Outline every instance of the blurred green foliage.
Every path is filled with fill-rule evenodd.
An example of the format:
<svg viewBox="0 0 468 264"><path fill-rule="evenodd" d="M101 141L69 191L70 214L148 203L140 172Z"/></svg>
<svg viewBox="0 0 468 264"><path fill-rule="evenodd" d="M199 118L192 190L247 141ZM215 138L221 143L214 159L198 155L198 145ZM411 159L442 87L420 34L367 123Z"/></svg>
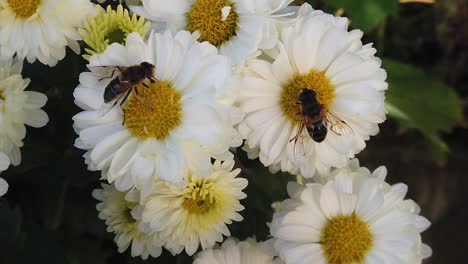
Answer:
<svg viewBox="0 0 468 264"><path fill-rule="evenodd" d="M386 106L389 116L398 120L403 128L418 128L432 145L433 155L434 159L441 164L446 162L447 153L449 149L447 145L440 137L440 132L449 132L456 126L463 122L462 104L454 89L439 81L433 79L425 74L422 70L410 65L388 59L384 61L384 67L387 71L388 75L389 89L386 95Z"/></svg>
<svg viewBox="0 0 468 264"><path fill-rule="evenodd" d="M351 20L352 27L360 29L365 32L369 32L375 29L380 25L385 22L388 16L396 16L398 13L399 3L395 0L325 0L324 2L328 5L335 8L341 8L345 11L347 15Z"/></svg>

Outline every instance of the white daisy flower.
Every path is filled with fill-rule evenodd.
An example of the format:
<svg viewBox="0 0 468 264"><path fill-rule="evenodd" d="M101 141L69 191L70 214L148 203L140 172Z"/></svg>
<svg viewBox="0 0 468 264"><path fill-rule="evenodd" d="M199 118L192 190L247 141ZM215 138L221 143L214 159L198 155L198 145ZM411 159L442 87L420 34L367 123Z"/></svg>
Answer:
<svg viewBox="0 0 468 264"><path fill-rule="evenodd" d="M386 173L385 167L380 167L371 174L367 169L358 167L336 170L329 176L325 185L313 183L302 187L292 182L287 186L291 199L284 201L280 210L274 214L271 226L271 233L275 238L274 246L283 260L287 263L334 263L347 264L356 263L410 264L421 263L422 259L431 255L431 250L427 245L422 244L420 234L430 226L430 222L424 217L419 215L420 209L412 200L404 200L407 190L407 186L403 184L388 185L384 180Z"/></svg>
<svg viewBox="0 0 468 264"><path fill-rule="evenodd" d="M266 249L267 247L262 242L258 242L254 239L250 238L240 242L232 238L229 238L219 247L204 250L196 255L193 264L265 264L282 263L279 261L274 259L274 255Z"/></svg>
<svg viewBox="0 0 468 264"><path fill-rule="evenodd" d="M8 168L10 163L8 156L7 157L4 153L0 152L0 173ZM7 193L9 185L8 184L4 179L0 178L0 197Z"/></svg>
<svg viewBox="0 0 468 264"><path fill-rule="evenodd" d="M8 59L6 60L0 60L0 151L6 154L14 166L19 165L21 161L21 156L19 148L23 146L22 141L26 134L25 124L32 127L38 128L47 124L48 120L47 114L40 108L45 105L47 98L44 94L33 91L23 91L30 83L30 79L23 79L21 75L22 65L22 61L16 60Z"/></svg>
<svg viewBox="0 0 468 264"><path fill-rule="evenodd" d="M119 0L97 0L97 2L102 4L103 3L108 2L106 1L110 1L117 2L115 1L124 2L128 5L136 5L142 2L139 0L123 0L125 1Z"/></svg>
<svg viewBox="0 0 468 264"><path fill-rule="evenodd" d="M228 56L232 59L233 65L242 65L246 58L257 55L258 48L271 49L277 41L277 22L274 18L281 15L282 11L294 0L178 0L174 1L154 0L142 0L143 6L130 6L131 10L156 23L156 28L169 28L177 30L186 30L200 33L199 41L207 41L219 48L221 54Z"/></svg>
<svg viewBox="0 0 468 264"><path fill-rule="evenodd" d="M122 253L131 246L131 257L139 256L143 259L147 259L149 256L156 257L160 256L162 249L160 241L156 232L152 232L147 229L147 232L140 231L141 221L133 211L138 210L139 193L134 190L127 192L121 192L117 190L112 185L102 184L102 189L95 189L92 194L94 198L100 201L102 201L95 206L99 212L98 217L106 222L108 232L112 232L116 235L114 240L118 247L118 252Z"/></svg>
<svg viewBox="0 0 468 264"><path fill-rule="evenodd" d="M174 254L179 254L184 248L188 255L193 255L197 250L200 244L203 249L212 248L216 242L222 242L223 235L229 237L230 233L226 225L230 224L234 221L240 221L244 218L238 213L244 209L239 200L247 197L242 191L248 184L246 179L235 177L240 173L240 169L233 170L234 160L222 162L216 161L213 165L212 174L207 177L201 177L192 172L188 172L187 187L183 188L172 185L165 181L157 179L153 186L152 192L142 200L142 220L153 230L160 232L161 239L165 242L165 247Z"/></svg>
<svg viewBox="0 0 468 264"><path fill-rule="evenodd" d="M379 133L378 123L385 121L384 92L387 88L386 73L381 67L381 61L373 55L377 52L370 44L362 45L361 38L363 34L360 30L347 31L348 22L346 18L335 17L320 11L313 11L309 5L304 5L299 12L299 17L281 29L277 52L272 52L272 62L255 59L248 61L245 68L236 75L239 98L240 107L246 113L246 117L239 127L240 131L247 140L245 148L251 157L259 156L262 163L274 171L281 170L311 178L316 172L325 173L332 167L343 167L349 158L363 149L370 136ZM300 129L304 120L301 114L301 106L298 102L299 94L306 88L315 92L314 97L322 110L320 116L331 116L330 111L336 116L332 119L324 119L339 123L334 126L328 125L328 132L323 142L319 143L313 140L306 129ZM294 140L300 130L300 135ZM341 123L340 119L347 124Z"/></svg>
<svg viewBox="0 0 468 264"><path fill-rule="evenodd" d="M239 146L242 141L240 136L233 128L233 124L241 120L233 108L225 103L222 96L228 93L226 84L230 77L230 65L226 57L218 55L215 47L207 43L198 43L189 32L183 31L173 34L167 31L162 34L151 34L147 45L136 32L129 35L125 46L115 43L109 46L104 53L91 57L89 66L94 72L81 73L80 80L81 84L74 90L75 103L85 110L74 117L74 125L79 137L76 142L76 146L89 151L85 156L90 169L104 170L104 177L110 182L114 181L118 190L127 190L136 184L145 185L154 175L178 185L185 185L187 169L205 176L210 174L212 157L231 158L232 154L228 152L230 146ZM103 92L110 81L109 76L94 66L114 65L129 66L146 62L155 65L155 83L139 83L121 108L118 104L103 116L103 110L111 107L103 103Z"/></svg>
<svg viewBox="0 0 468 264"><path fill-rule="evenodd" d="M67 46L78 54L80 50L77 40L81 40L81 36L78 34L77 30L89 15L93 15L96 11L93 4L88 0L0 0L0 56L5 57L12 57L15 53L22 61L25 57L31 63L37 59L42 63L53 67L58 61L64 58Z"/></svg>

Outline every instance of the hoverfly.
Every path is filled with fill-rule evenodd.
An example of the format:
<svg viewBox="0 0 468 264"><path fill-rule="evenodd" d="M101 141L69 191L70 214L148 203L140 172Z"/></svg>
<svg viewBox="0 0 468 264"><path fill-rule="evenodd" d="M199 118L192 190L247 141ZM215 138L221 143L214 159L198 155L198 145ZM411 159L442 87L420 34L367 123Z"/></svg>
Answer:
<svg viewBox="0 0 468 264"><path fill-rule="evenodd" d="M143 81L148 80L153 83L155 82L155 66L152 64L147 62L143 62L139 64L126 67L114 67L112 74L110 78L114 78L110 82L106 87L103 95L104 103L108 103L115 100L114 106L119 100L122 96L124 96L120 103L122 106L134 88L136 93L138 93L136 86L141 83L146 87L149 88ZM116 70L120 71L117 76L113 77Z"/></svg>
<svg viewBox="0 0 468 264"><path fill-rule="evenodd" d="M316 92L310 89L304 88L299 95L296 102L301 106L301 110L299 114L302 118L298 131L295 137L290 140L296 143L305 128L313 141L320 143L324 141L329 129L337 135L341 135L353 130L346 122L329 110L325 109L323 105L318 102Z"/></svg>

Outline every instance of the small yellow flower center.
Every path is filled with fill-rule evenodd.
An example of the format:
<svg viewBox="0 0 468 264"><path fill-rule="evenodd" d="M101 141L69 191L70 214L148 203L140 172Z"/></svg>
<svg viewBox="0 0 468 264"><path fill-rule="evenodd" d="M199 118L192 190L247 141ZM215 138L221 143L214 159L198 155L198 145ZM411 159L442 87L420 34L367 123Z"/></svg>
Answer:
<svg viewBox="0 0 468 264"><path fill-rule="evenodd" d="M115 43L125 44L126 36L126 34L122 29L118 28L112 31L113 32L108 33L107 38L110 44Z"/></svg>
<svg viewBox="0 0 468 264"><path fill-rule="evenodd" d="M157 81L154 83L147 83L148 88L141 83L133 90L131 95L128 99L123 108L125 117L125 125L133 136L140 139L146 139L153 138L159 140L165 139L170 133L174 129L179 126L182 120L182 105L180 92L174 88L170 82L164 81Z"/></svg>
<svg viewBox="0 0 468 264"><path fill-rule="evenodd" d="M199 178L198 180L189 184L186 188L185 193L185 197L184 201L182 205L186 210L193 214L202 214L206 213L212 209L216 202L214 188L215 184L208 179L204 178Z"/></svg>
<svg viewBox="0 0 468 264"><path fill-rule="evenodd" d="M125 222L128 226L129 227L134 227L132 226L136 223L136 219L134 219L131 213L131 212L133 209L137 204L137 203L124 200L124 206L123 210L122 215L125 220Z"/></svg>
<svg viewBox="0 0 468 264"><path fill-rule="evenodd" d="M143 38L145 37L150 27L150 22L141 17L138 18L136 14L130 15L128 10L121 5L118 5L116 10L112 9L111 5L108 5L106 10L100 9L100 13L96 16L91 16L84 22L83 27L78 29L78 31L89 48L85 48L86 54L82 56L86 59L89 60L92 55L101 53L105 51L108 45L115 43L125 44L126 38L131 33L136 32Z"/></svg>
<svg viewBox="0 0 468 264"><path fill-rule="evenodd" d="M352 264L361 263L372 246L373 238L369 226L354 213L352 215L335 217L329 220L322 231L320 242L325 253L328 264Z"/></svg>
<svg viewBox="0 0 468 264"><path fill-rule="evenodd" d="M190 32L199 31L201 35L199 39L200 42L207 41L213 45L218 47L225 42L230 40L234 36L236 35L237 25L239 17L235 10L234 4L229 0L195 0L186 16L187 18L187 28ZM229 15L225 18L223 18L222 11L224 7L231 7Z"/></svg>
<svg viewBox="0 0 468 264"><path fill-rule="evenodd" d="M32 16L36 11L42 0L7 0L7 2L10 7L14 12L15 13L17 18L26 19Z"/></svg>
<svg viewBox="0 0 468 264"><path fill-rule="evenodd" d="M300 124L302 116L298 115L301 111L300 105L297 104L298 96L304 88L310 89L316 91L318 102L323 105L325 109L330 109L332 103L335 96L335 88L333 85L325 75L325 72L318 72L313 70L308 73L302 75L298 74L292 77L288 84L284 85L280 98L280 104L281 108L290 121L296 124Z"/></svg>

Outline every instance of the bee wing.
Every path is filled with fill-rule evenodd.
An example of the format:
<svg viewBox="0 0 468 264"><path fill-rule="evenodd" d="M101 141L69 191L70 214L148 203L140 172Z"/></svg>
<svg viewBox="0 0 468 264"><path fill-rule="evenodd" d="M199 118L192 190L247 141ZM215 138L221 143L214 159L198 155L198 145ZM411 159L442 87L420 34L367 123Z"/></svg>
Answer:
<svg viewBox="0 0 468 264"><path fill-rule="evenodd" d="M338 116L336 114L329 110L327 110L325 115L323 119L323 121L326 127L333 132L338 135L343 135L351 133L355 134L354 133L353 129L343 120Z"/></svg>
<svg viewBox="0 0 468 264"><path fill-rule="evenodd" d="M120 74L121 72L125 67L119 66L114 66L110 65L112 66L88 66L88 69L91 70L92 73L100 77L102 78L99 80L108 79L112 79Z"/></svg>
<svg viewBox="0 0 468 264"><path fill-rule="evenodd" d="M109 91L113 93L115 95L119 97L125 92L131 89L133 84L128 81L122 81L117 84L112 86Z"/></svg>
<svg viewBox="0 0 468 264"><path fill-rule="evenodd" d="M120 82L118 86L113 86L112 90L111 92L115 94L116 96L114 99L109 102L104 104L99 113L99 116L102 117L105 115L113 108L118 104L121 106L131 91L132 85L130 82L124 81L125 82ZM105 89L105 92L109 92L110 90Z"/></svg>
<svg viewBox="0 0 468 264"><path fill-rule="evenodd" d="M305 156L305 154L304 139L309 136L308 135L307 132L305 135L304 131L305 127L305 122L304 117L302 121L299 125L297 129L297 133L296 134L289 142L293 142L294 146L294 157L296 158L301 156Z"/></svg>

